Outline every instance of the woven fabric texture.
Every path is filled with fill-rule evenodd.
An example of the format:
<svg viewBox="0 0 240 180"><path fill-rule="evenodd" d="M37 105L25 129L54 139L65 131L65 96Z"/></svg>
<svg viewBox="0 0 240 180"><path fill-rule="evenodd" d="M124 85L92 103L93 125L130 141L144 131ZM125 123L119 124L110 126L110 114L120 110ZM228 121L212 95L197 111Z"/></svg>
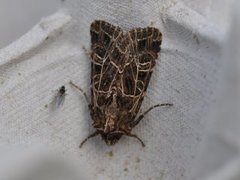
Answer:
<svg viewBox="0 0 240 180"><path fill-rule="evenodd" d="M208 19L208 6L211 1L197 1L193 3L160 0L120 1L100 1L96 0L84 1L63 1L63 7L55 14L44 19L25 35L12 44L0 51L0 82L1 90L0 94L1 108L0 135L1 145L22 145L35 149L39 146L44 149L49 149L66 157L71 156L78 165L80 174L87 179L144 179L185 180L189 178L197 155L208 126L207 115L213 105L221 63L220 52L224 37L225 28L220 28ZM160 103L173 103L174 107L165 107L156 109L149 113L133 131L145 142L146 147L142 148L139 142L132 138L124 137L114 146L108 146L98 137L89 140L82 149L78 148L80 142L94 130L91 126L91 120L85 100L78 91L69 85L70 80L76 83L89 95L90 91L90 61L82 47L89 49L90 45L89 25L96 19L101 19L119 26L125 31L138 27L153 26L159 28L163 35L162 49L153 74L141 111L142 112L152 105ZM56 109L52 109L52 102L58 90L64 84L67 92L64 103ZM197 10L198 5L202 7Z"/></svg>

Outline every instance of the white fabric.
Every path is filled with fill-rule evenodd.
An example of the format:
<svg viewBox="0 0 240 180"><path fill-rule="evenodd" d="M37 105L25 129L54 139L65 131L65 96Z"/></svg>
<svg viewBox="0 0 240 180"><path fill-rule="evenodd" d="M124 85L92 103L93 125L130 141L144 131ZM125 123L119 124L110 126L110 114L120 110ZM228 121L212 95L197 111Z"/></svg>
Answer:
<svg viewBox="0 0 240 180"><path fill-rule="evenodd" d="M84 179L156 179L173 180L190 179L195 176L199 151L202 146L208 126L213 120L208 120L207 116L214 104L214 100L221 67L221 46L224 42L227 23L222 28L208 20L210 1L196 1L196 3L187 4L187 0L185 2L144 0L136 1L106 1L92 0L88 1L66 0L63 4L63 8L55 14L44 19L29 32L18 40L0 51L0 81L1 89L0 96L1 102L0 141L2 146L15 145L16 154L20 154L18 150L18 145L24 146L36 156L42 157L42 151L35 152L36 147L40 145L42 149L52 151L70 159L76 163L79 170L78 174ZM150 83L147 95L142 106L142 112L153 104L170 102L175 105L169 108L165 107L153 110L133 131L145 142L146 147L142 148L140 144L136 139L124 137L114 146L109 147L98 137L89 140L82 149L78 148L80 142L88 135L94 131L91 125L91 121L85 100L78 91L69 86L68 82L71 80L80 86L89 94L90 78L90 61L81 47L90 47L89 24L96 19L102 19L117 25L126 30L136 27L145 27L151 25L160 29L163 34L162 50ZM49 106L57 91L62 85L66 85L67 93L63 106L53 111ZM199 4L203 8L196 11ZM4 161L1 162L0 167L4 167ZM30 159L24 163L29 164ZM8 170L4 174L10 174Z"/></svg>

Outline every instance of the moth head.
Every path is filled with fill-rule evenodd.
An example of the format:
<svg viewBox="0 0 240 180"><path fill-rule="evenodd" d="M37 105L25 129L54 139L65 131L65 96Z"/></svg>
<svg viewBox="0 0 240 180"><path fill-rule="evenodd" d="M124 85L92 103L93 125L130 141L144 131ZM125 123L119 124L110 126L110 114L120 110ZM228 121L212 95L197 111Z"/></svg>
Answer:
<svg viewBox="0 0 240 180"><path fill-rule="evenodd" d="M114 133L116 132L111 132L113 133L102 133L101 135L103 139L107 145L113 145L118 142L118 141L121 137L123 134L118 132Z"/></svg>

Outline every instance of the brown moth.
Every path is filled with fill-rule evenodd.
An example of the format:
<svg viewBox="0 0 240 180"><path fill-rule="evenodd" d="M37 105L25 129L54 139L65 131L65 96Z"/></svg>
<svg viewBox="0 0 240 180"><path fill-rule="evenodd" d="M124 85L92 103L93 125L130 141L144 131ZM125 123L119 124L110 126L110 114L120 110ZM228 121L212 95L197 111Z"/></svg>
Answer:
<svg viewBox="0 0 240 180"><path fill-rule="evenodd" d="M90 28L91 42L91 97L91 102L89 102L87 97L83 90L71 82L71 84L80 90L84 95L89 104L90 115L93 121L92 125L96 130L93 134L89 135L80 145L80 147L90 138L100 134L107 145L114 145L123 135L136 138L144 145L143 141L136 135L131 133L131 131L143 118L146 114L154 108L161 106L172 106L172 103L158 104L151 107L141 115L137 116L143 100L155 65L155 61L158 57L162 40L162 33L156 28L151 27L141 28L135 28L125 33L118 27L104 21L97 20L92 23Z"/></svg>

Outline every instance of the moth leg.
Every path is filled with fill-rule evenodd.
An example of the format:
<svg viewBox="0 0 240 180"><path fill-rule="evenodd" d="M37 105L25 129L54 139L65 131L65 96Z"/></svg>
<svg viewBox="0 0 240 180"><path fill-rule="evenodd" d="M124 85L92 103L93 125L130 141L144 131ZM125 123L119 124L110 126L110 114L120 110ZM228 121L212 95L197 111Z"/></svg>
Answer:
<svg viewBox="0 0 240 180"><path fill-rule="evenodd" d="M151 107L143 113L133 122L132 127L136 126L144 117L145 115L155 108L163 106L173 106L173 104L171 103L166 103L162 104L157 104Z"/></svg>
<svg viewBox="0 0 240 180"><path fill-rule="evenodd" d="M80 145L79 144L79 148L81 148L85 142L89 139L94 137L98 135L99 133L100 132L96 131L94 133L90 135L82 141Z"/></svg>
<svg viewBox="0 0 240 180"><path fill-rule="evenodd" d="M70 84L71 85L80 91L83 96L84 96L86 101L87 101L88 105L90 104L89 98L88 97L84 91L82 90L84 89L82 89L75 84L71 81L69 82Z"/></svg>
<svg viewBox="0 0 240 180"><path fill-rule="evenodd" d="M135 134L127 134L127 136L135 138L140 141L140 142L143 148L144 146L145 148L145 145L143 141Z"/></svg>

